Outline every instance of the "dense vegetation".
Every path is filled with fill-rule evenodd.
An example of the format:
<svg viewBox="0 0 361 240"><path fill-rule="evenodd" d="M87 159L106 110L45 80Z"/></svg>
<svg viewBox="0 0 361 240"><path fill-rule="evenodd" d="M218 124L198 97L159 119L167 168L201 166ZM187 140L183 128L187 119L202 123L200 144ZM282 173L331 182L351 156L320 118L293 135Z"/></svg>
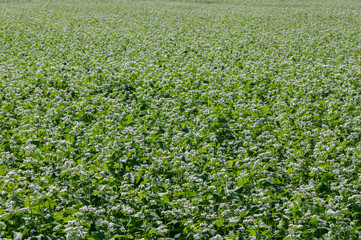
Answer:
<svg viewBox="0 0 361 240"><path fill-rule="evenodd" d="M361 43L361 1L266 0L262 1L172 0L66 0L56 1L34 0L0 0L0 238L5 239L296 239L361 239Z"/></svg>

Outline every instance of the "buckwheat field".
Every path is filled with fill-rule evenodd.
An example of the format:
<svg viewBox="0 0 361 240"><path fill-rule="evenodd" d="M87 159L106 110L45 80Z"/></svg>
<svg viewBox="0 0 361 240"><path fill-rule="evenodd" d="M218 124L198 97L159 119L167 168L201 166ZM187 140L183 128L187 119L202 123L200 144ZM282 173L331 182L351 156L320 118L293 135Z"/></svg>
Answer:
<svg viewBox="0 0 361 240"><path fill-rule="evenodd" d="M0 0L0 239L101 239L175 240L188 239L216 240L224 239L361 239L361 1L328 0L53 0Z"/></svg>

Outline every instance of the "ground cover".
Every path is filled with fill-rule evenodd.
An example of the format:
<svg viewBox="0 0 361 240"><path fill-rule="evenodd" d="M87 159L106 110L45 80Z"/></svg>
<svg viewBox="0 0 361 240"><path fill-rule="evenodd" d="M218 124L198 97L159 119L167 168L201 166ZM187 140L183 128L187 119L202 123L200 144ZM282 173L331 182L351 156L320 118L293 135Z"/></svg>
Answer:
<svg viewBox="0 0 361 240"><path fill-rule="evenodd" d="M360 37L361 3L357 1L310 1L266 0L262 1L172 0L72 0L56 1L34 0L0 0L0 238L5 239L322 239L360 239L361 217L361 52Z"/></svg>

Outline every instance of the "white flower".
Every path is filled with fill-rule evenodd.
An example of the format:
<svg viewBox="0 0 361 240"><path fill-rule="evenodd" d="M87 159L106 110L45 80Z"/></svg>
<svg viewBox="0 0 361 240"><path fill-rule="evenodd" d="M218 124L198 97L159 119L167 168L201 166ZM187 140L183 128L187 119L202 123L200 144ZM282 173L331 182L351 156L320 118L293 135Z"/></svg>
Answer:
<svg viewBox="0 0 361 240"><path fill-rule="evenodd" d="M210 240L220 240L224 239L221 235L217 234L217 235L209 239Z"/></svg>
<svg viewBox="0 0 361 240"><path fill-rule="evenodd" d="M63 226L61 225L56 225L53 229L53 231L57 231Z"/></svg>

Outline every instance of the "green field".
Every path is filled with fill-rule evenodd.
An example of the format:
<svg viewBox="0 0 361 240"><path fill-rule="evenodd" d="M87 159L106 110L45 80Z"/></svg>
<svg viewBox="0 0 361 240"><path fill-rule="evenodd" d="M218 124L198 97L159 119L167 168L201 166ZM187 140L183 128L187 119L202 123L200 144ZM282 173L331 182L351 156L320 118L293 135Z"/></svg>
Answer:
<svg viewBox="0 0 361 240"><path fill-rule="evenodd" d="M361 239L361 1L311 0L51 0L0 0L0 239L101 239L180 239L218 240L223 239Z"/></svg>

